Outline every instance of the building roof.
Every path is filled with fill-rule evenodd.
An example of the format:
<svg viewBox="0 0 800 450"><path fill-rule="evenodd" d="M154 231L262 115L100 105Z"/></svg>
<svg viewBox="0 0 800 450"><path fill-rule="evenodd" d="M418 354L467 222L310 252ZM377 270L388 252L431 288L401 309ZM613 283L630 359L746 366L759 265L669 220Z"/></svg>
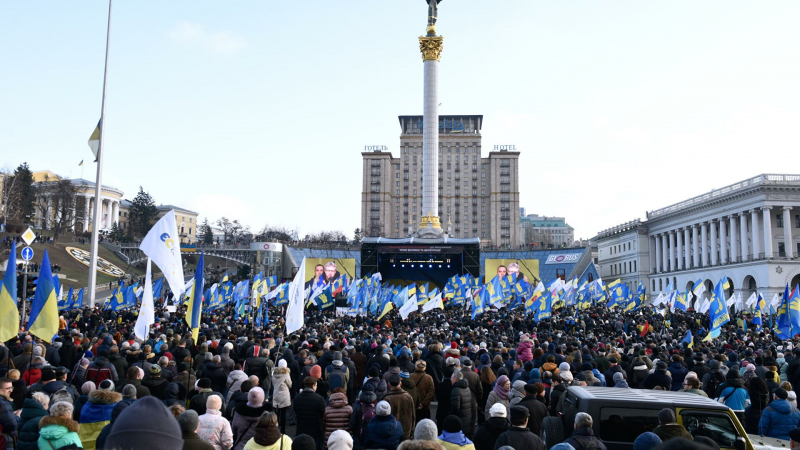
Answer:
<svg viewBox="0 0 800 450"><path fill-rule="evenodd" d="M95 188L96 183L82 178L77 178L75 179L69 179L70 183L76 186L83 186ZM119 193L120 195L124 195L123 191L115 187L111 186L107 184L103 184L101 189Z"/></svg>
<svg viewBox="0 0 800 450"><path fill-rule="evenodd" d="M562 227L570 229L574 229L566 223L564 217L554 217L540 216L533 214L521 217L520 218L521 224L531 224L529 225L536 228L557 227Z"/></svg>
<svg viewBox="0 0 800 450"><path fill-rule="evenodd" d="M183 208L173 205L168 205L170 204L166 205L158 205L156 208L160 211L168 211L172 209L176 210L176 212L179 212L191 214L199 217L199 213Z"/></svg>

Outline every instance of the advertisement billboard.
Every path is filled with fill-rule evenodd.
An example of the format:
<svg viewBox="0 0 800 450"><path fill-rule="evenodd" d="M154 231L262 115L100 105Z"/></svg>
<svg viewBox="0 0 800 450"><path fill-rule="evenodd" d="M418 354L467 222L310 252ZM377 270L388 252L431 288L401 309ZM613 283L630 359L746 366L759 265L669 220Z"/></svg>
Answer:
<svg viewBox="0 0 800 450"><path fill-rule="evenodd" d="M497 275L503 276L507 273L517 271L527 277L529 282L539 279L539 259L486 259L484 263L484 270L485 282L489 281Z"/></svg>
<svg viewBox="0 0 800 450"><path fill-rule="evenodd" d="M306 280L305 287L315 287L321 284L328 284L334 281L344 274L347 275L348 280L354 280L355 274L356 262L354 258L346 258L342 259L334 258L306 258L306 262L304 280Z"/></svg>

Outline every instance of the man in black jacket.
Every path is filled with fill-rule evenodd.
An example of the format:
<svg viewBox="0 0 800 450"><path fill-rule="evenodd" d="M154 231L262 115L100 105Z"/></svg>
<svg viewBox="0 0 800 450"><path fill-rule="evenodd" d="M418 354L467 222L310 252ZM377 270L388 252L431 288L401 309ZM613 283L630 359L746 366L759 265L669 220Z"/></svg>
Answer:
<svg viewBox="0 0 800 450"><path fill-rule="evenodd" d="M475 432L475 423L472 418L477 416L477 403L473 401L472 394L469 388L468 384L461 371L455 370L451 377L452 387L450 397L450 408L449 415L453 415L460 418L464 435L471 439Z"/></svg>
<svg viewBox="0 0 800 450"><path fill-rule="evenodd" d="M528 411L525 407L517 406L511 407L511 428L500 435L495 443L494 449L496 450L503 446L509 446L517 450L546 450L546 447L541 438L531 432L527 425L529 417Z"/></svg>
<svg viewBox="0 0 800 450"><path fill-rule="evenodd" d="M586 450L590 448L596 448L602 450L606 450L606 447L602 441L593 434L593 418L587 413L580 412L575 415L574 430L570 438L564 442L572 445L575 450Z"/></svg>
<svg viewBox="0 0 800 450"><path fill-rule="evenodd" d="M58 350L59 355L62 365L70 370L74 369L79 360L78 350L73 340L70 336L65 336L63 340L63 345Z"/></svg>
<svg viewBox="0 0 800 450"><path fill-rule="evenodd" d="M211 380L211 389L217 392L224 392L227 381L227 374L221 365L221 359L219 355L215 355L210 363L205 364L202 376Z"/></svg>
<svg viewBox="0 0 800 450"><path fill-rule="evenodd" d="M529 412L528 428L536 435L540 435L542 421L547 415L547 408L545 404L537 399L537 387L533 384L527 384L524 386L525 396L517 405L527 408Z"/></svg>
<svg viewBox="0 0 800 450"><path fill-rule="evenodd" d="M293 407L297 420L297 426L296 435L306 434L314 438L317 444L317 449L321 449L324 435L324 425L323 420L326 406L324 398L320 395L316 393L317 381L314 377L306 377L303 383L304 387L302 391L296 395L293 401Z"/></svg>

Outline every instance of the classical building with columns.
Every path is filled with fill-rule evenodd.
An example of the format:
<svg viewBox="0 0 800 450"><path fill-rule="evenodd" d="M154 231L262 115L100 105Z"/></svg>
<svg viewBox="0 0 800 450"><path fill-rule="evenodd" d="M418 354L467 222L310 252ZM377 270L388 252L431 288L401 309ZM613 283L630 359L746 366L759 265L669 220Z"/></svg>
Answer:
<svg viewBox="0 0 800 450"><path fill-rule="evenodd" d="M93 216L95 205L95 183L85 179L80 178L69 180L76 190L75 212L72 227L77 232L86 232L91 231L91 220ZM101 194L101 220L100 229L111 228L114 223L118 223L120 203L124 194L121 190L108 185L104 185ZM51 171L46 170L42 171L36 171L32 173L34 183L47 183L54 182L64 179ZM51 218L48 214L42 214L41 208L36 208L35 215L33 221L36 226L49 229Z"/></svg>
<svg viewBox="0 0 800 450"><path fill-rule="evenodd" d="M599 275L610 282L618 278L631 290L635 290L641 281L648 285L650 272L649 259L649 244L647 228L646 224L637 219L600 232L595 239L598 247L598 262L597 266Z"/></svg>
<svg viewBox="0 0 800 450"><path fill-rule="evenodd" d="M647 213L646 229L648 240L646 259L639 259L638 266L649 265L649 292L656 293L665 291L669 282L682 292L699 279L703 280L708 291L723 277L727 277L731 285L728 295L734 292L742 294L745 299L756 290L767 297L783 291L787 282L793 288L800 280L800 175L762 174ZM609 256L600 254L599 262L602 266ZM598 237L598 245L602 244L604 238Z"/></svg>

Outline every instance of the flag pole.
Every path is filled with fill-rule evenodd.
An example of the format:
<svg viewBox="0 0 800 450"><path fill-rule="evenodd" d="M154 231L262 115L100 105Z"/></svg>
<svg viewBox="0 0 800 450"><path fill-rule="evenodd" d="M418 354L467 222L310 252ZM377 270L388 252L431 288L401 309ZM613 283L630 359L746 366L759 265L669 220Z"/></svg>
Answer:
<svg viewBox="0 0 800 450"><path fill-rule="evenodd" d="M94 308L96 296L98 246L98 235L101 215L102 167L104 151L105 124L104 121L106 97L109 54L110 30L112 0L109 1L106 48L102 99L101 104L101 113L99 135L99 145L97 155L97 168L95 192L95 206L93 214L90 254L89 275L89 307Z"/></svg>

